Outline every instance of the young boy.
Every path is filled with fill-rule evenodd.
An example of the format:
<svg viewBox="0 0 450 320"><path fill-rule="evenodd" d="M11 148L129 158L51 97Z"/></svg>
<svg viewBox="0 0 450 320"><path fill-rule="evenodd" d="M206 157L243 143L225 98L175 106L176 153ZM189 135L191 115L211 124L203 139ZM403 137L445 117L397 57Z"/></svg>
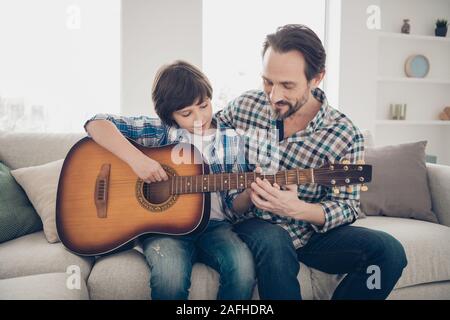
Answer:
<svg viewBox="0 0 450 320"><path fill-rule="evenodd" d="M202 153L204 158L214 173L231 172L232 164L237 162L238 154L238 138L223 134L226 128L213 117L211 104L212 88L206 76L197 68L187 62L177 61L161 68L154 81L152 96L156 112L160 119L145 117L126 117L100 114L95 116L85 124L86 131L96 142L110 151L129 164L138 177L149 183L168 179L167 175L159 163L145 155L132 145L125 137L129 138L145 146L157 146L177 142L192 142ZM210 220L205 230L199 234L179 236L157 235L146 236L143 241L143 249L151 271L150 285L152 299L188 299L192 267L197 260L215 269L220 274L220 284L217 299L251 299L255 280L252 254L244 243L232 230L232 214L223 203L221 193L211 193L211 207Z"/></svg>

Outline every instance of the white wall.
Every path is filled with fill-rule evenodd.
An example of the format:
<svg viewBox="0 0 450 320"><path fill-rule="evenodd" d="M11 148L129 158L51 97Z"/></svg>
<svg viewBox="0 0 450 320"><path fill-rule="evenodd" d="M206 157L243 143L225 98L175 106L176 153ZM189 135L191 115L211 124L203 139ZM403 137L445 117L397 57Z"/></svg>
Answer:
<svg viewBox="0 0 450 320"><path fill-rule="evenodd" d="M358 127L374 131L374 125L376 105L376 85L377 63L377 46L376 38L373 31L369 30L366 25L367 17L366 8L371 5L379 5L379 0L343 0L341 6L341 32L340 73L339 104L340 110L349 116Z"/></svg>
<svg viewBox="0 0 450 320"><path fill-rule="evenodd" d="M328 101L334 108L340 109L339 101L340 69L341 36L341 6L342 0L327 0L326 3L325 30L325 39L324 43L327 56L326 63L326 75L324 79L324 89L326 93Z"/></svg>
<svg viewBox="0 0 450 320"><path fill-rule="evenodd" d="M244 92L251 89L262 89L262 83L261 75L262 69L262 62L261 51L266 35L275 32L277 28L286 24L295 23L305 24L313 30L322 41L324 40L325 28L325 0L278 0L274 6L274 0L259 0L255 6L256 1L229 0L225 1L211 0L203 0L203 70L211 81L214 90L213 99L213 110L220 110L230 101ZM327 78L333 74L334 70L327 74Z"/></svg>
<svg viewBox="0 0 450 320"><path fill-rule="evenodd" d="M122 0L122 90L121 113L125 115L155 115L151 98L151 88L157 69L162 65L177 59L184 59L200 67L202 63L202 0Z"/></svg>

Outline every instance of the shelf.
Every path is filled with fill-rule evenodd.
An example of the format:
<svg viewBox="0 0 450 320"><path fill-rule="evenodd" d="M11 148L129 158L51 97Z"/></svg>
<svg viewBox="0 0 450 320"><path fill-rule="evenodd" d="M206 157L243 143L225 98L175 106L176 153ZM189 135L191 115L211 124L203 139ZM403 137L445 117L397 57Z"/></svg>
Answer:
<svg viewBox="0 0 450 320"><path fill-rule="evenodd" d="M450 79L442 79L434 78L436 79L430 78L417 78L397 77L378 77L377 81L382 82L399 82L404 83L425 84L450 84Z"/></svg>
<svg viewBox="0 0 450 320"><path fill-rule="evenodd" d="M378 33L380 37L398 39L411 40L430 41L439 42L450 43L450 38L448 37L440 37L429 35L404 34L400 33L388 32L378 32Z"/></svg>
<svg viewBox="0 0 450 320"><path fill-rule="evenodd" d="M450 121L438 120L421 121L405 120L377 120L375 125L383 125L404 126L415 126L419 125L424 126L450 126Z"/></svg>

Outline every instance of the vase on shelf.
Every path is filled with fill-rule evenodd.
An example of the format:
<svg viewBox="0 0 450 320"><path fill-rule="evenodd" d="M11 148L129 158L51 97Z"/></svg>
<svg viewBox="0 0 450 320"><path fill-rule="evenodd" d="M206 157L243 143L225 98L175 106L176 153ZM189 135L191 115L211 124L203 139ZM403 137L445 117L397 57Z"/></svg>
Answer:
<svg viewBox="0 0 450 320"><path fill-rule="evenodd" d="M405 104L390 104L390 115L392 120L405 120L406 118L406 111L407 105Z"/></svg>
<svg viewBox="0 0 450 320"><path fill-rule="evenodd" d="M448 25L448 21L445 19L438 19L437 21L436 19L435 36L442 37L446 37L447 33Z"/></svg>
<svg viewBox="0 0 450 320"><path fill-rule="evenodd" d="M450 106L446 106L448 107L445 107L443 111L439 114L439 119L445 121L450 121Z"/></svg>
<svg viewBox="0 0 450 320"><path fill-rule="evenodd" d="M403 22L404 22L401 28L401 33L406 34L410 34L410 25L409 23L410 19L404 19Z"/></svg>
<svg viewBox="0 0 450 320"><path fill-rule="evenodd" d="M446 37L448 29L447 27L436 27L435 30L435 36L442 37Z"/></svg>

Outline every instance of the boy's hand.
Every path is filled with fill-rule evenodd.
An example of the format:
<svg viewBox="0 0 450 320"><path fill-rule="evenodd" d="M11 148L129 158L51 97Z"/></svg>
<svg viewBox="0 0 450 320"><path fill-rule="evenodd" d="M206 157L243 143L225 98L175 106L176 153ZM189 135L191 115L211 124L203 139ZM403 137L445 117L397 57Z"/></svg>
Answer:
<svg viewBox="0 0 450 320"><path fill-rule="evenodd" d="M147 183L155 182L164 181L168 180L168 177L165 171L159 163L142 153L141 155L131 161L130 165L133 170L137 175L140 178Z"/></svg>
<svg viewBox="0 0 450 320"><path fill-rule="evenodd" d="M252 188L250 187L248 188L246 188L243 192L248 198L249 199L251 198ZM262 168L258 165L256 165L256 167L254 171L255 173L260 174L262 173Z"/></svg>
<svg viewBox="0 0 450 320"><path fill-rule="evenodd" d="M243 214L248 211L253 204L251 198L251 196L253 192L251 186L250 188L246 188L244 191L237 195L233 202L233 209L236 213L241 214ZM255 172L259 174L262 173L262 169L257 164L255 171Z"/></svg>

